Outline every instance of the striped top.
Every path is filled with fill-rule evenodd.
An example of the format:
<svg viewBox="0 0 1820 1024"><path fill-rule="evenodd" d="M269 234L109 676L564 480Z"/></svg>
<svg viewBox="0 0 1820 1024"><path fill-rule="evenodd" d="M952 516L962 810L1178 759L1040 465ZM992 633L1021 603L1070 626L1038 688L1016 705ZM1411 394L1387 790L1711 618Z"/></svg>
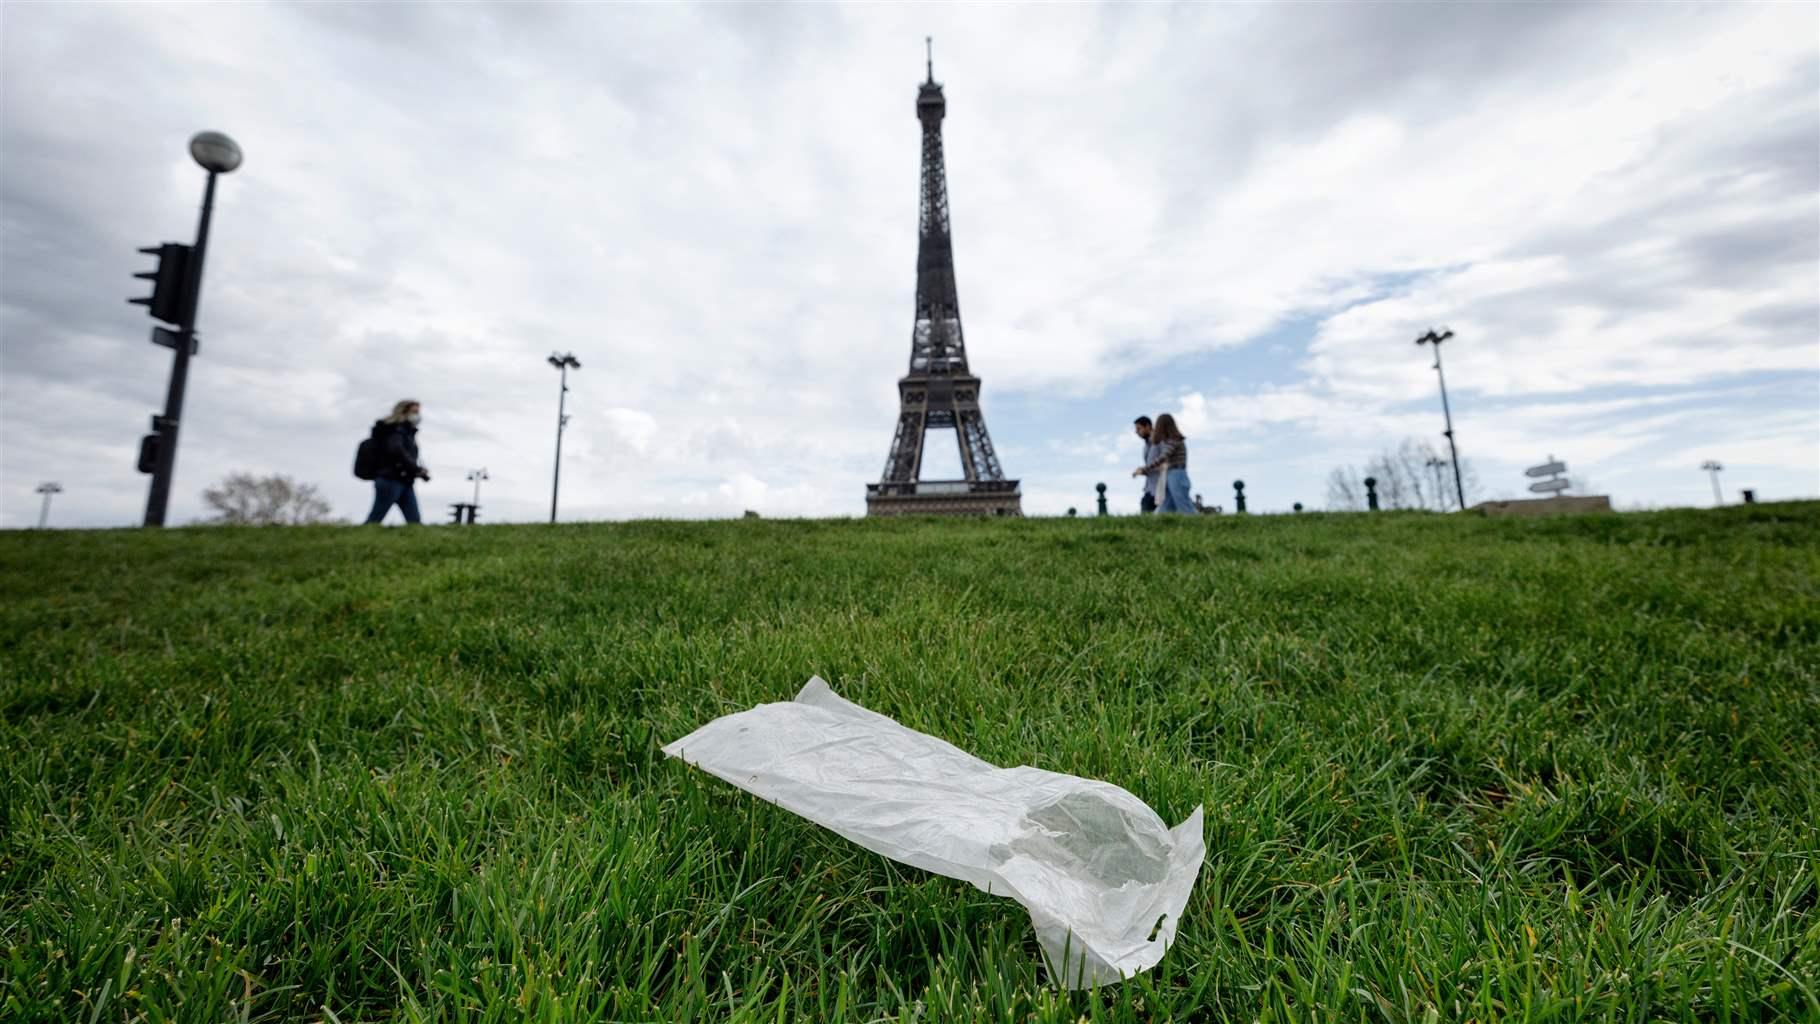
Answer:
<svg viewBox="0 0 1820 1024"><path fill-rule="evenodd" d="M1186 438L1170 441L1166 441L1154 446L1152 459L1144 468L1147 474L1162 468L1186 470L1188 465Z"/></svg>

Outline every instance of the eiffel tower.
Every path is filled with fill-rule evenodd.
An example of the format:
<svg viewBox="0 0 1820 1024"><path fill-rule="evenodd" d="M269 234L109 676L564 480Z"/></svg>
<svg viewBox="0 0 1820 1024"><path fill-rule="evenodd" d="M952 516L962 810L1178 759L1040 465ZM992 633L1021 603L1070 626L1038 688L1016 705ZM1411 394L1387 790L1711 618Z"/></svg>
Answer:
<svg viewBox="0 0 1820 1024"><path fill-rule="evenodd" d="M915 315L908 372L899 380L900 416L880 483L867 485L867 515L1022 515L1018 480L1006 480L996 456L979 406L980 379L969 372L962 331L953 261L941 126L946 111L942 88L933 78L931 43L927 80L920 85L916 108L922 131L920 218ZM919 480L927 430L954 429L964 479L941 481Z"/></svg>

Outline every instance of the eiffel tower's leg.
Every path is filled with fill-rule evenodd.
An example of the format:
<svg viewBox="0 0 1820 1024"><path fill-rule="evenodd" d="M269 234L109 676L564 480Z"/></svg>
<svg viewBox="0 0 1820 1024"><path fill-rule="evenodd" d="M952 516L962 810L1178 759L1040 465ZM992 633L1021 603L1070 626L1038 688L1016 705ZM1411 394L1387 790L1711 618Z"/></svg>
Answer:
<svg viewBox="0 0 1820 1024"><path fill-rule="evenodd" d="M900 413L900 417L882 477L885 482L913 482L918 480L925 432L922 412L913 410L905 410Z"/></svg>
<svg viewBox="0 0 1820 1024"><path fill-rule="evenodd" d="M963 464L968 466L968 479L1000 480L1004 478L981 413L978 409L963 409L957 415L957 435L961 448Z"/></svg>
<svg viewBox="0 0 1820 1024"><path fill-rule="evenodd" d="M956 413L955 435L962 469L963 480L974 481L980 479L979 471L963 425L966 413Z"/></svg>

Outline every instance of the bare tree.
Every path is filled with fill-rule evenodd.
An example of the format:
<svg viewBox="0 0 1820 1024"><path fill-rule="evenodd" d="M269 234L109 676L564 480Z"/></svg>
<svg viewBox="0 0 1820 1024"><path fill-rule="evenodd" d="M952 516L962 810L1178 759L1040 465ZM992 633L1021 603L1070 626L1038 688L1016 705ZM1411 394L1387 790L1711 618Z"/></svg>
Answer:
<svg viewBox="0 0 1820 1024"><path fill-rule="evenodd" d="M1367 506L1364 489L1358 471L1351 467L1336 467L1330 473L1327 484L1328 494L1328 507L1333 510L1354 511L1365 510Z"/></svg>
<svg viewBox="0 0 1820 1024"><path fill-rule="evenodd" d="M276 475L256 479L251 473L237 472L228 475L221 483L203 491L204 502L217 514L210 522L229 525L301 525L331 522L331 508L327 501L320 497L315 484L297 484L289 476Z"/></svg>
<svg viewBox="0 0 1820 1024"><path fill-rule="evenodd" d="M1369 506L1363 481L1365 477L1375 478L1379 505L1382 509L1417 509L1447 511L1456 507L1452 466L1430 442L1410 438L1402 441L1395 451L1386 450L1368 460L1362 470L1355 467L1335 467L1328 479L1328 506L1337 510L1364 510ZM1460 475L1469 504L1479 489L1477 477L1470 463L1462 459Z"/></svg>

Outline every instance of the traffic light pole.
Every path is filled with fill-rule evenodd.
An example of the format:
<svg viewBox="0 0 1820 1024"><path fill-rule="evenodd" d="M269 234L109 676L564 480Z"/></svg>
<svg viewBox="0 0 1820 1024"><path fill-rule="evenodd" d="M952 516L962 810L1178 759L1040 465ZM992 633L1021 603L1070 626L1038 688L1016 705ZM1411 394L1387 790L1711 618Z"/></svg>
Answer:
<svg viewBox="0 0 1820 1024"><path fill-rule="evenodd" d="M173 367L168 387L164 414L156 419L157 449L144 523L147 527L164 526L175 463L177 443L190 359L194 345L194 330L217 175L215 171L209 171L207 179L196 240L188 259Z"/></svg>

